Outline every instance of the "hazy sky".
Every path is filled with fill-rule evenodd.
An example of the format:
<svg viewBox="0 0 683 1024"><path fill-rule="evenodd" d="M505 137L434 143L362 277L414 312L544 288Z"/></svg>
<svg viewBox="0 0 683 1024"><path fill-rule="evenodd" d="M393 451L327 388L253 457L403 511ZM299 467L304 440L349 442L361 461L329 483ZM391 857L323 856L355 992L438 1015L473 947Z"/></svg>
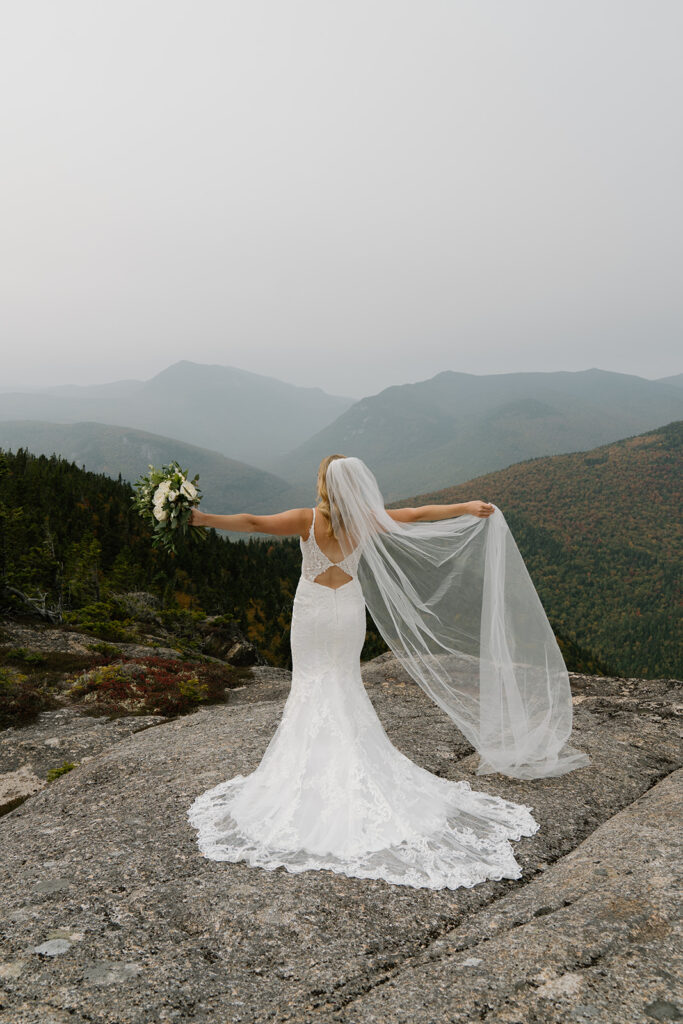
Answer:
<svg viewBox="0 0 683 1024"><path fill-rule="evenodd" d="M598 367L654 377L681 372L683 232L682 196L683 3L679 0L54 0L19 0L4 5L0 19L0 280L3 354L0 387L149 377L178 359L227 364L356 397L447 369L482 373Z"/></svg>

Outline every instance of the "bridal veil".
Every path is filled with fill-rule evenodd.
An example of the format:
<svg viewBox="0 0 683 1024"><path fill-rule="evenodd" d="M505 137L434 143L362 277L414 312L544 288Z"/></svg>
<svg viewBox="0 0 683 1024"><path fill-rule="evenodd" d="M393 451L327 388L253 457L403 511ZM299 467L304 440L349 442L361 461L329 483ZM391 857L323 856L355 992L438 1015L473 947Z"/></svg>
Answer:
<svg viewBox="0 0 683 1024"><path fill-rule="evenodd" d="M325 474L332 524L345 556L360 545L358 573L366 605L382 637L414 680L451 718L479 754L478 775L496 772L522 779L560 775L590 763L587 755L567 745L572 729L572 703L567 669L542 605L501 510L497 508L487 519L466 515L433 522L400 523L389 517L375 477L360 458L346 457L332 460Z"/></svg>

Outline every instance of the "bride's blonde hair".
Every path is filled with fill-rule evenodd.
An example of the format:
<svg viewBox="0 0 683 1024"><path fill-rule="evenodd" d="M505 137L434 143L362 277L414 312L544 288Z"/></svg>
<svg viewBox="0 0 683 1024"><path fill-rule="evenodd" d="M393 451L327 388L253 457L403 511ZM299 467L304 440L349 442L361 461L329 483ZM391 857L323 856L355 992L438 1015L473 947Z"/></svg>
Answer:
<svg viewBox="0 0 683 1024"><path fill-rule="evenodd" d="M318 505L318 509L325 519L327 526L327 534L329 538L335 537L331 522L331 514L330 501L326 484L326 476L329 465L335 460L346 458L346 456L339 454L333 454L326 457L321 461L318 472L317 485L317 492L320 500ZM341 522L341 516L337 507L335 505L335 510Z"/></svg>

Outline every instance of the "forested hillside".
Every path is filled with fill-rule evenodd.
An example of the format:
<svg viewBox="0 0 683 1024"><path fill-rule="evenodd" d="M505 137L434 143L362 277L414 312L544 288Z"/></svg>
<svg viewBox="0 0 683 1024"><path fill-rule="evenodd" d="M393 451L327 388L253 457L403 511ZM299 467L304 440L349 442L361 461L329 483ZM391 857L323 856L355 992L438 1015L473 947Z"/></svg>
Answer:
<svg viewBox="0 0 683 1024"><path fill-rule="evenodd" d="M244 511L268 513L287 502L288 482L271 474L207 449L172 438L130 428L93 422L71 423L48 423L26 420L0 421L0 448L13 451L23 448L35 454L59 455L95 473L104 473L116 479L119 475L132 483L147 471L149 463L159 466L176 460L200 475L205 509L225 514Z"/></svg>
<svg viewBox="0 0 683 1024"><path fill-rule="evenodd" d="M300 572L299 540L247 538L233 542L210 530L205 543L172 557L152 547L149 529L131 509L132 487L127 483L84 470L58 457L35 456L21 449L16 454L0 451L0 608L14 615L28 613L26 599L48 616L108 640L125 640L127 622L115 595L132 591L149 591L160 598L166 611L178 610L191 630L193 616L220 614L231 617L272 664L291 667L289 636L292 600ZM570 669L599 673L605 666L560 630L558 638ZM387 648L368 619L368 634L362 657L371 658Z"/></svg>
<svg viewBox="0 0 683 1024"><path fill-rule="evenodd" d="M402 500L396 507L433 502L454 502L478 498L496 503L505 514L553 626L593 652L616 673L627 676L682 678L680 649L680 583L683 552L681 501L683 422L679 422L587 452L532 459L446 490Z"/></svg>
<svg viewBox="0 0 683 1024"><path fill-rule="evenodd" d="M92 626L94 631L114 639L126 629L112 596L120 592L147 590L162 598L163 608L231 615L268 660L285 665L289 656L289 627L291 603L299 572L300 554L297 544L242 540L232 543L208 530L206 543L173 557L152 548L149 529L131 508L132 486L82 469L58 457L35 456L21 449L16 454L0 451L0 602L7 611L26 612L28 608L20 593L58 618Z"/></svg>

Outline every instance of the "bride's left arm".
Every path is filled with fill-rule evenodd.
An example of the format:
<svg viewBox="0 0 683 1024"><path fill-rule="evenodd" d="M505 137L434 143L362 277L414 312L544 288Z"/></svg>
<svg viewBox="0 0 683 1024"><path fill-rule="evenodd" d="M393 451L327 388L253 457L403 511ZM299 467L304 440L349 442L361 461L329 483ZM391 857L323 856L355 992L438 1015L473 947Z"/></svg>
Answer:
<svg viewBox="0 0 683 1024"><path fill-rule="evenodd" d="M272 515L255 515L247 513L226 515L216 515L202 512L197 508L193 508L189 525L208 527L227 531L244 532L256 532L279 536L288 536L301 535L307 532L308 524L307 516L310 516L310 509L293 509Z"/></svg>
<svg viewBox="0 0 683 1024"><path fill-rule="evenodd" d="M407 523L442 520L468 514L485 519L494 512L495 508L492 504L476 500L463 503L426 505L412 508L394 509L386 509L389 516L397 521Z"/></svg>

